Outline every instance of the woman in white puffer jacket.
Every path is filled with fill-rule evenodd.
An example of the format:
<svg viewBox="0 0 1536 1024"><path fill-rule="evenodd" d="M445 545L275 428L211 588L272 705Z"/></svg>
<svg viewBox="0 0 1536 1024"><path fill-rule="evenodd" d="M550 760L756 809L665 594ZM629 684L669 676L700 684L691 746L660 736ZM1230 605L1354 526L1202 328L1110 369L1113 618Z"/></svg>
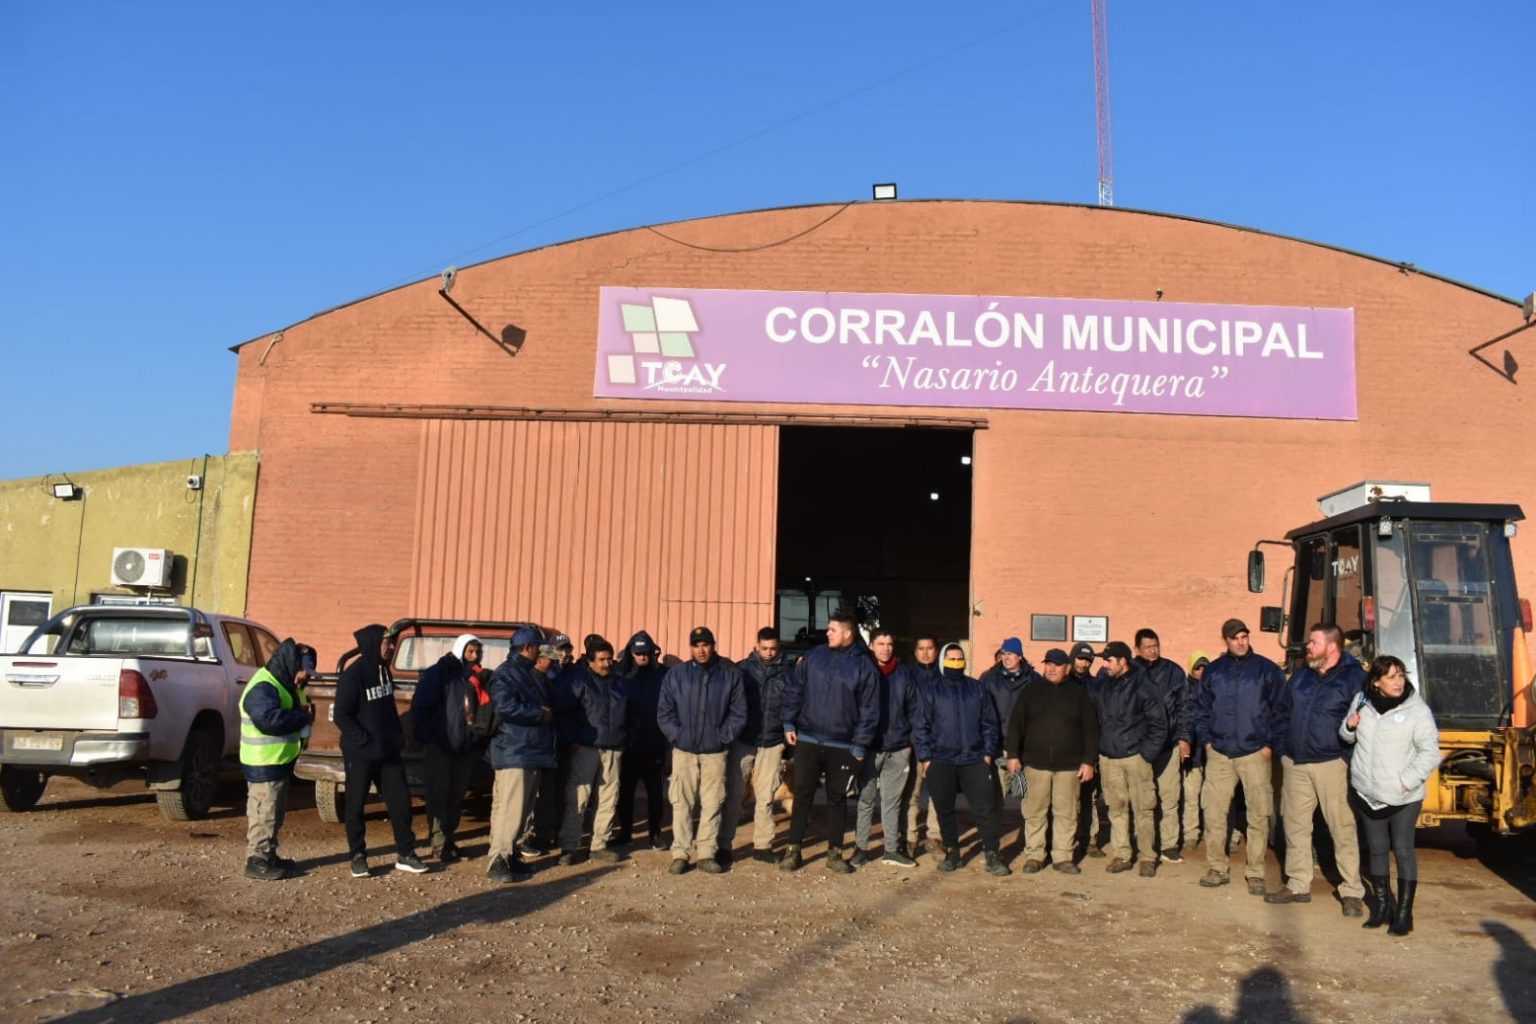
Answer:
<svg viewBox="0 0 1536 1024"><path fill-rule="evenodd" d="M1425 783L1441 762L1437 727L1430 709L1408 681L1403 661L1385 654L1373 660L1364 690L1338 731L1344 741L1355 745L1349 772L1368 852L1371 913L1363 927L1376 928L1391 919L1390 934L1407 935L1412 929L1412 913L1417 885L1417 867L1414 849L1416 822L1426 794ZM1398 865L1398 895L1394 901L1389 888L1388 849Z"/></svg>

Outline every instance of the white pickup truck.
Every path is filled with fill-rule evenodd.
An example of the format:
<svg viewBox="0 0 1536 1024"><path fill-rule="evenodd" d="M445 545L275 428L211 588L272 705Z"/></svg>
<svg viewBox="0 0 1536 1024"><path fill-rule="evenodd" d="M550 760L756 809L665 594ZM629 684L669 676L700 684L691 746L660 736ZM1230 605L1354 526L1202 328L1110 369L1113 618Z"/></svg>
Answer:
<svg viewBox="0 0 1536 1024"><path fill-rule="evenodd" d="M49 776L63 774L102 788L138 776L155 792L160 811L171 820L194 820L208 814L222 770L238 763L239 697L254 672L265 663L279 644L270 631L256 623L182 607L126 607L80 606L67 609L38 628L15 655L0 656L0 809L26 811L40 800Z"/></svg>

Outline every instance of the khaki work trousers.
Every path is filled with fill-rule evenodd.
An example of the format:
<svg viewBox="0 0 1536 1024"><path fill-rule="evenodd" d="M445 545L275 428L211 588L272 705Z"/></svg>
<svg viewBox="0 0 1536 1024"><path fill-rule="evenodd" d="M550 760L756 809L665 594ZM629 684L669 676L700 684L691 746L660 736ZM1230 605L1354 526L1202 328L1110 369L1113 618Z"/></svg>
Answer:
<svg viewBox="0 0 1536 1024"><path fill-rule="evenodd" d="M1312 845L1314 812L1320 808L1331 837L1337 866L1341 879L1338 889L1340 897L1363 898L1364 891L1359 872L1359 853L1356 821L1348 801L1349 771L1347 762L1340 758L1319 763L1298 765L1290 757L1282 757L1281 815L1286 839L1286 885L1295 893L1310 892L1314 866Z"/></svg>
<svg viewBox="0 0 1536 1024"><path fill-rule="evenodd" d="M1115 858L1128 861L1132 859L1129 815L1134 814L1135 841L1138 852L1144 862L1156 863L1158 859L1155 818L1156 796L1151 764L1139 754L1121 758L1100 757L1102 785L1111 823L1110 845Z"/></svg>
<svg viewBox="0 0 1536 1024"><path fill-rule="evenodd" d="M560 836L560 847L563 852L574 852L580 847L586 810L595 790L598 800L593 826L591 845L593 851L605 850L617 806L623 750L598 748L583 745L577 747L571 757L565 795L565 809Z"/></svg>
<svg viewBox="0 0 1536 1024"><path fill-rule="evenodd" d="M1183 833L1185 845L1192 847L1197 843L1201 833L1201 794L1205 770L1201 767L1193 767L1184 772L1182 782L1184 803L1183 810Z"/></svg>
<svg viewBox="0 0 1536 1024"><path fill-rule="evenodd" d="M673 814L672 824L674 840L671 850L673 859L688 859L691 850L696 861L716 858L722 812L726 798L727 751L701 755L674 748L672 759L672 773L669 793ZM698 825L695 831L694 818L695 808L698 813Z"/></svg>
<svg viewBox="0 0 1536 1024"><path fill-rule="evenodd" d="M280 830L284 821L288 791L291 778L291 774L275 780L264 782L248 782L247 819L248 858L263 859L277 856Z"/></svg>
<svg viewBox="0 0 1536 1024"><path fill-rule="evenodd" d="M732 743L727 752L726 769L726 797L722 812L718 846L725 850L733 849L736 831L740 823L743 799L750 784L756 794L754 777L760 750L754 744L737 741Z"/></svg>
<svg viewBox="0 0 1536 1024"><path fill-rule="evenodd" d="M1248 826L1245 848L1245 878L1263 882L1265 875L1265 860L1273 811L1272 766L1261 750L1236 758L1230 758L1211 747L1208 751L1202 795L1205 823L1205 836L1208 868L1225 875L1230 869L1228 824L1232 802L1237 787L1240 783L1244 793Z"/></svg>
<svg viewBox="0 0 1536 1024"><path fill-rule="evenodd" d="M1047 838L1047 809L1050 814L1049 826L1053 840L1052 859L1057 864L1071 863L1073 859L1080 801L1080 782L1077 771L1049 771L1025 766L1026 788L1023 811L1025 824L1025 859L1044 862Z"/></svg>
<svg viewBox="0 0 1536 1024"><path fill-rule="evenodd" d="M774 746L757 748L749 769L754 812L753 819L753 846L756 851L768 850L772 848L775 831L774 804L775 795L781 783L781 771L785 747L782 743Z"/></svg>
<svg viewBox="0 0 1536 1024"><path fill-rule="evenodd" d="M495 770L494 775L490 827L491 831L489 855L493 858L500 856L510 861L514 859L516 846L528 823L534 797L540 781L541 768L508 768ZM553 777L553 768L548 773Z"/></svg>
<svg viewBox="0 0 1536 1024"><path fill-rule="evenodd" d="M1177 745L1168 756L1167 762L1154 781L1159 816L1157 835L1159 850L1180 847L1180 802L1182 794L1182 780L1181 762Z"/></svg>
<svg viewBox="0 0 1536 1024"><path fill-rule="evenodd" d="M906 816L907 849L914 852L923 838L939 836L939 828L937 812L930 799L927 781L927 770L913 755L914 776L910 780L910 791Z"/></svg>

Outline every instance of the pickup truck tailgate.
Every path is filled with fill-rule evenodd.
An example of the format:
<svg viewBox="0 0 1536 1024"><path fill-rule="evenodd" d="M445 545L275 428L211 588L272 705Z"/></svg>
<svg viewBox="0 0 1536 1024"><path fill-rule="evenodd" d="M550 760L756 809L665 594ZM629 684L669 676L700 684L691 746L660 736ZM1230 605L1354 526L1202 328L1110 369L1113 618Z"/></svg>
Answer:
<svg viewBox="0 0 1536 1024"><path fill-rule="evenodd" d="M123 662L115 658L75 658L63 659L29 656L0 657L0 727L12 729L113 730L118 727L119 676Z"/></svg>

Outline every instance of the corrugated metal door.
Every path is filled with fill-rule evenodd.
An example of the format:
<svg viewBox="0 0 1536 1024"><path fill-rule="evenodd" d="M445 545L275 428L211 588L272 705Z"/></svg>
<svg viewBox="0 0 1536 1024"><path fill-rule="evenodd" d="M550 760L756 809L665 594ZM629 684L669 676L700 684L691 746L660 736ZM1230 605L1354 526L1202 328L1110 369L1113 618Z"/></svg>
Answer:
<svg viewBox="0 0 1536 1024"><path fill-rule="evenodd" d="M773 622L779 428L765 425L589 422L430 420L423 424L412 571L411 612L419 617L481 619L530 618L566 630L579 646L585 633L601 633L619 646L634 630L647 629L668 652L686 656L687 632L697 624L713 627L723 655L745 657L759 627Z"/></svg>

